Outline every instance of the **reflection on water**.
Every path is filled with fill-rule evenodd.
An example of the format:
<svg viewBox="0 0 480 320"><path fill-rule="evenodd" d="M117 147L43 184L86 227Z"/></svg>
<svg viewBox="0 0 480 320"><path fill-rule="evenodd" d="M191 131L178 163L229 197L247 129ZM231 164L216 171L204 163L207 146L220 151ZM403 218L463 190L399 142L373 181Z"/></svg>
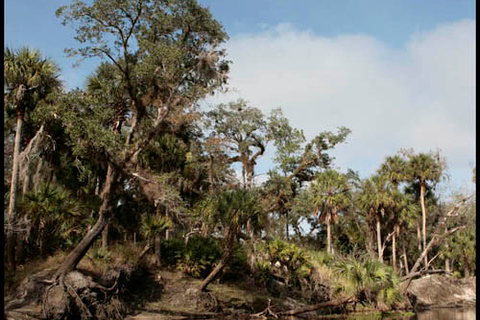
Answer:
<svg viewBox="0 0 480 320"><path fill-rule="evenodd" d="M284 318L290 320L302 320L306 319L313 320L323 320L327 319L338 320L409 320L476 320L476 308L441 308L441 309L437 309L422 311L410 316L395 314L382 315L378 313L349 315L330 317L313 317L309 318L292 317Z"/></svg>
<svg viewBox="0 0 480 320"><path fill-rule="evenodd" d="M476 309L472 308L460 309L452 308L450 309L436 309L422 312L416 315L416 317L411 319L424 320L476 320Z"/></svg>

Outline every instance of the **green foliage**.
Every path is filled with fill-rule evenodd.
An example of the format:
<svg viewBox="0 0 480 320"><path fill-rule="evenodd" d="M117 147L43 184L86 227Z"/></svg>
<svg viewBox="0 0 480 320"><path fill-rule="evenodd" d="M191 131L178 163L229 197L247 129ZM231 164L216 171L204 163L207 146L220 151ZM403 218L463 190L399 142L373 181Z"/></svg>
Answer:
<svg viewBox="0 0 480 320"><path fill-rule="evenodd" d="M428 183L434 186L440 181L444 174L446 168L446 164L444 159L442 159L439 152L433 153L424 153L414 154L412 153L408 154L409 161L407 165L407 176L409 180L413 182L417 182L421 184L425 183L426 184Z"/></svg>
<svg viewBox="0 0 480 320"><path fill-rule="evenodd" d="M318 174L311 187L312 201L316 209L316 212L321 222L330 221L334 223L338 223L338 213L346 209L351 202L350 186L346 175L340 173L331 169L325 171Z"/></svg>
<svg viewBox="0 0 480 320"><path fill-rule="evenodd" d="M374 259L367 259L363 261L359 261L355 258L341 260L334 264L333 268L337 274L347 279L353 285L353 292L357 297L359 302L363 304L372 303L376 304L378 300L382 301L389 305L401 300L401 295L399 289L399 280L394 272L392 268ZM344 290L349 288L342 288Z"/></svg>
<svg viewBox="0 0 480 320"><path fill-rule="evenodd" d="M28 218L30 224L29 227L31 231L28 237L27 249L31 254L46 253L51 254L58 249L66 249L77 243L83 235L86 229L86 224L90 221L79 202L67 191L59 186L43 184L37 193L27 193L19 205L19 211L24 213Z"/></svg>
<svg viewBox="0 0 480 320"><path fill-rule="evenodd" d="M227 229L231 232L237 233L243 227L245 227L249 221L254 229L259 229L264 223L264 213L260 205L257 193L253 190L239 188L228 190L213 195L197 204L196 212L200 214L210 225L222 228L226 233Z"/></svg>
<svg viewBox="0 0 480 320"><path fill-rule="evenodd" d="M197 278L202 278L208 275L214 267L220 257L220 253L215 239L196 236L190 237L186 245L182 239L162 240L160 252L162 264L173 267L185 273Z"/></svg>
<svg viewBox="0 0 480 320"><path fill-rule="evenodd" d="M166 229L172 227L172 222L168 217L160 215L147 214L143 214L140 227L140 231L143 236L148 239L153 239L157 235L158 235Z"/></svg>
<svg viewBox="0 0 480 320"><path fill-rule="evenodd" d="M91 259L103 261L105 263L110 263L111 261L112 255L110 251L102 247L97 247L99 248L93 248L87 255L87 257L91 258Z"/></svg>
<svg viewBox="0 0 480 320"><path fill-rule="evenodd" d="M180 261L184 254L185 250L185 243L183 239L177 238L173 238L175 239L163 240L161 243L160 248L161 262L166 266L175 266Z"/></svg>
<svg viewBox="0 0 480 320"><path fill-rule="evenodd" d="M309 259L307 252L301 248L292 243L287 242L279 239L276 239L268 243L267 243L265 247L268 258L272 264L278 262L283 266L285 266L290 273L295 273L300 269L303 264L306 264Z"/></svg>
<svg viewBox="0 0 480 320"><path fill-rule="evenodd" d="M268 284L270 280L276 277L284 278L287 285L292 288L300 289L302 280L308 278L312 266L311 266L307 251L293 244L279 239L276 239L258 248L262 253L263 259L258 262L256 266L255 275L256 279L262 284Z"/></svg>
<svg viewBox="0 0 480 320"><path fill-rule="evenodd" d="M468 205L463 215L458 218L457 221L451 222L448 227L451 228L461 225L465 225L464 229L458 231L451 236L447 240L440 249L442 259L443 258L449 258L453 263L454 270L459 268L464 277L466 272L473 272L476 268L476 202L471 201Z"/></svg>
<svg viewBox="0 0 480 320"><path fill-rule="evenodd" d="M248 276L251 270L247 260L247 255L246 246L243 244L239 244L237 243L233 249L233 253L227 265L222 269L222 274L221 279L226 281L231 280L239 280L243 279Z"/></svg>
<svg viewBox="0 0 480 320"><path fill-rule="evenodd" d="M52 60L43 58L38 50L23 47L17 50L6 48L4 52L4 84L6 96L6 108L13 106L23 117L25 111L34 109L37 103L48 95L52 91L58 89L61 85L58 79L59 75L59 69Z"/></svg>

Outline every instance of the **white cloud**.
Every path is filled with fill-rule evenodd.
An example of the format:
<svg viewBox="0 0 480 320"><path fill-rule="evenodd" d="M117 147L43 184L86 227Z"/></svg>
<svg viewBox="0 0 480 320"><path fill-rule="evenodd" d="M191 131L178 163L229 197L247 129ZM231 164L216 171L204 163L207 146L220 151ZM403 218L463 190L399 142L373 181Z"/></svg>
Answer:
<svg viewBox="0 0 480 320"><path fill-rule="evenodd" d="M411 40L398 50L368 35L360 34L344 35L332 38L316 35L307 30L299 30L288 23L269 28L258 34L245 34L232 37L226 47L233 64L230 77L230 86L236 89L229 94L215 97L214 101L226 101L242 97L266 112L280 106L293 125L304 130L309 138L324 130L334 130L339 126L347 126L353 131L346 145L338 147L334 153L341 168L359 170L364 177L372 174L386 156L392 155L400 148L413 148L417 151L427 151L439 148L448 159L452 174L465 175L454 179L470 179L472 164L475 160L475 20L464 20L439 26L433 30L412 35Z"/></svg>

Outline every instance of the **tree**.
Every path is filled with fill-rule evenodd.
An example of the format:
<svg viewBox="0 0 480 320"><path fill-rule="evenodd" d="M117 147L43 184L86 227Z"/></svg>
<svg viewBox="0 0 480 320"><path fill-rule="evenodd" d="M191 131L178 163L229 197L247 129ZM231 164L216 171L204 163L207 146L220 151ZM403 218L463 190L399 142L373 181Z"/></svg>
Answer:
<svg viewBox="0 0 480 320"><path fill-rule="evenodd" d="M349 205L351 197L350 196L350 187L346 176L332 169L329 169L324 172L318 174L311 187L312 197L312 201L315 207L315 215L317 215L321 223L325 223L327 227L327 252L332 255L332 246L331 225L338 222L338 213L346 209Z"/></svg>
<svg viewBox="0 0 480 320"><path fill-rule="evenodd" d="M400 232L400 227L399 225L401 218L400 216L401 208L405 206L404 202L403 204L402 194L399 192L398 187L400 183L405 181L406 177L406 169L407 163L400 155L396 155L391 157L387 157L380 167L378 173L385 176L389 181L392 185L396 196L395 202L396 206L392 211L392 219L394 222L394 232L392 238L392 263L395 271L397 267L396 252L396 237Z"/></svg>
<svg viewBox="0 0 480 320"><path fill-rule="evenodd" d="M408 180L419 185L420 193L420 199L422 211L422 230L423 250L425 250L427 243L426 239L427 237L426 233L427 218L427 214L425 206L425 193L427 185L432 188L439 182L443 175L445 168L445 162L440 158L440 154L438 153L429 153L409 154L408 168L407 175L409 179ZM427 265L429 256L425 255L424 264Z"/></svg>
<svg viewBox="0 0 480 320"><path fill-rule="evenodd" d="M285 117L280 109L273 109L268 120L268 135L273 142L276 148L274 161L276 162L277 168L268 173L269 179L265 184L265 195L267 211L272 212L277 212L285 217L287 234L288 234L289 214L291 217L291 208L299 206L294 205L296 196L301 193L301 189L304 183L315 179L316 174L322 170L330 168L333 159L328 153L329 150L334 148L337 144L344 142L351 131L347 128L343 127L338 128L338 133L333 133L328 131L322 132L307 143L303 131L293 128ZM310 215L311 211L304 213Z"/></svg>
<svg viewBox="0 0 480 320"><path fill-rule="evenodd" d="M254 169L258 158L264 154L268 142L267 129L267 123L262 112L256 108L248 106L246 101L240 99L237 101L218 105L207 114L209 119L209 126L212 131L211 138L216 138L217 141L221 143L230 155L227 160L227 163L241 162L242 166L243 185L247 188L253 188Z"/></svg>
<svg viewBox="0 0 480 320"><path fill-rule="evenodd" d="M161 186L138 163L139 156L148 146L154 137L164 134L169 125L184 118L185 111L195 107L198 100L225 83L228 69L228 62L220 59L225 53L216 47L227 38L219 22L215 21L208 10L202 7L195 1L128 0L120 2L112 0L98 0L89 5L79 0L70 5L61 7L57 11L57 16L63 17L63 24L71 23L76 24L76 38L83 46L77 49L67 49L68 53L73 56L105 58L117 68L121 85L125 89L129 119L126 119L129 129L123 142L122 136L110 135L102 128L103 136L99 139L99 128L86 124L91 132L76 132L79 143L86 149L96 150L96 157L102 157L107 164L106 175L100 195L101 201L97 222L68 256L56 273L56 277L62 280L64 275L75 267L107 224L113 213L112 204L119 177L124 176L132 178L132 183L136 183L152 202L162 194ZM88 134L96 134L94 138ZM70 123L71 119L64 119Z"/></svg>
<svg viewBox="0 0 480 320"><path fill-rule="evenodd" d="M18 50L14 50L6 48L4 54L4 85L6 106L10 105L14 105L16 110L16 130L13 157L13 162L12 175L10 189L10 199L7 214L8 219L7 238L7 251L8 269L13 272L15 268L14 226L16 221L15 208L17 197L19 162L19 158L22 136L22 127L27 113L34 109L38 102L54 90L60 88L60 82L58 78L59 69L51 60L43 58L39 51L25 47Z"/></svg>
<svg viewBox="0 0 480 320"><path fill-rule="evenodd" d="M247 223L251 224L253 228L259 228L263 225L264 217L259 201L254 190L238 188L237 189L227 190L209 197L198 204L197 210L215 229L220 230L223 235L223 252L220 260L217 265L202 283L200 287L200 291L205 291L208 285L218 274L227 263L233 252L234 245L241 229L247 227Z"/></svg>
<svg viewBox="0 0 480 320"><path fill-rule="evenodd" d="M379 261L383 262L382 238L381 235L381 220L385 215L386 212L394 203L391 191L387 186L385 177L380 175L375 175L364 181L363 187L360 196L360 203L366 212L371 223L375 223L376 228L378 257Z"/></svg>

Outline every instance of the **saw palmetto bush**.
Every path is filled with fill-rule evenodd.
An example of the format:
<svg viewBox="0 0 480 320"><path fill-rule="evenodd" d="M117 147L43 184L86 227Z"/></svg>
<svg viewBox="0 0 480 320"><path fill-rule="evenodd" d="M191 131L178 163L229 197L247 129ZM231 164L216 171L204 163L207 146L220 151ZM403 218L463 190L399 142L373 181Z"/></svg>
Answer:
<svg viewBox="0 0 480 320"><path fill-rule="evenodd" d="M20 211L24 213L26 220L25 227L27 232L25 233L26 253L33 256L38 255L52 254L58 249L62 250L70 247L78 242L86 230L89 220L89 216L82 206L67 190L55 185L44 184L40 187L38 192L33 192L25 194L19 205Z"/></svg>
<svg viewBox="0 0 480 320"><path fill-rule="evenodd" d="M399 289L399 280L391 267L373 259L367 259L362 261L352 258L346 258L334 264L333 269L336 273L342 277L347 282L338 282L342 285L337 287L337 292L343 292L349 294L354 294L357 298L359 303L364 304L368 304L372 303L376 304L380 301L388 305L390 305L401 300L401 295Z"/></svg>

